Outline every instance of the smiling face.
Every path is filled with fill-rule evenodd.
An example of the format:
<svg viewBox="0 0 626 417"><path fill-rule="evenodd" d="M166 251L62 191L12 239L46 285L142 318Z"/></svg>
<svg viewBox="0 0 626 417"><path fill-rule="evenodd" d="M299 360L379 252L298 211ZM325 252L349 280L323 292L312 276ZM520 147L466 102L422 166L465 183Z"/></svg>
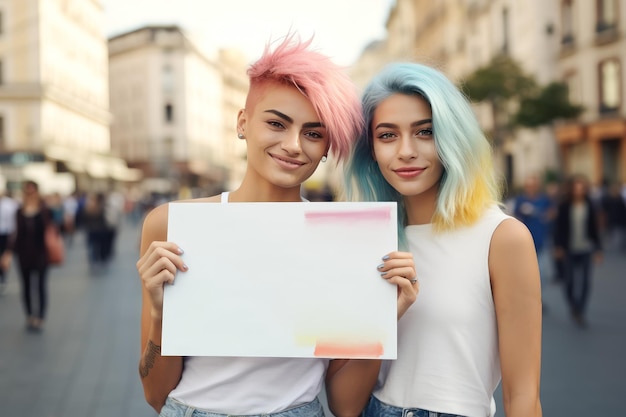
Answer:
<svg viewBox="0 0 626 417"><path fill-rule="evenodd" d="M327 132L309 100L294 86L276 83L270 83L260 87L262 91L254 102L249 104L247 109L240 111L238 119L238 132L246 136L248 165L245 180L259 187L297 188L313 174L323 156L328 152L329 140Z"/></svg>
<svg viewBox="0 0 626 417"><path fill-rule="evenodd" d="M428 204L434 208L437 197L439 182L443 173L443 167L437 154L433 133L432 114L429 104L422 98L416 95L394 94L380 103L374 113L371 126L373 138L373 153L382 174L389 184L406 198Z"/></svg>

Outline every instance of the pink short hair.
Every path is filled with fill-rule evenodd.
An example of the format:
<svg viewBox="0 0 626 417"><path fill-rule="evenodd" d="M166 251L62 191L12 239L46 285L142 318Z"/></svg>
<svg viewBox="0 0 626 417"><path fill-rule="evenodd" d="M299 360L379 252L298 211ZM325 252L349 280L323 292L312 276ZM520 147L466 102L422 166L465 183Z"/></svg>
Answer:
<svg viewBox="0 0 626 417"><path fill-rule="evenodd" d="M251 65L247 72L250 79L250 89L246 103L246 108L252 108L264 84L273 82L291 84L300 90L310 101L328 132L330 141L330 149L339 160L346 158L363 125L360 101L356 88L346 73L326 56L309 49L313 39L303 42L296 38L296 34L291 33L272 51L268 43L261 58Z"/></svg>

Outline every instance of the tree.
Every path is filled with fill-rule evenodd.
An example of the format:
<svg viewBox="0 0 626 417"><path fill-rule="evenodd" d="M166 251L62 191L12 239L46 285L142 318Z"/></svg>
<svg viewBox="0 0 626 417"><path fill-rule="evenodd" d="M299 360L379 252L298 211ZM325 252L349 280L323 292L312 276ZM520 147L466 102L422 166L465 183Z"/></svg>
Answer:
<svg viewBox="0 0 626 417"><path fill-rule="evenodd" d="M534 96L523 98L520 103L520 106L515 116L515 122L519 125L532 128L549 124L553 121L559 119L572 119L578 117L583 110L582 106L570 104L568 96L568 88L566 84L558 82L552 82L543 88Z"/></svg>
<svg viewBox="0 0 626 417"><path fill-rule="evenodd" d="M485 102L490 105L493 118L493 130L490 135L495 146L501 145L516 127L536 127L548 124L555 120L563 118L567 119L576 117L582 112L583 108L570 103L568 99L567 88L566 84L554 82L543 87L539 86L533 77L525 74L518 63L507 55L497 55L485 66L478 69L467 78L461 88L470 99L475 102Z"/></svg>
<svg viewBox="0 0 626 417"><path fill-rule="evenodd" d="M518 64L507 55L500 54L494 57L489 64L478 69L468 77L463 87L464 92L474 101L482 102L487 101L497 104L502 104L512 99L529 93L537 89L536 81L531 77L526 75Z"/></svg>

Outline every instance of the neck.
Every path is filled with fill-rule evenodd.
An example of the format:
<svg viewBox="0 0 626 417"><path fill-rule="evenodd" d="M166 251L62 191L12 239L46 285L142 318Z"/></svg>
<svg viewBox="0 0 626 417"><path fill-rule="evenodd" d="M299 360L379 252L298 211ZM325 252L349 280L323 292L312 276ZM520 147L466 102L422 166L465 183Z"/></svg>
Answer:
<svg viewBox="0 0 626 417"><path fill-rule="evenodd" d="M39 206L40 202L38 197L33 197L35 196L31 197L28 197L24 198L24 205L27 206L31 207L35 206Z"/></svg>
<svg viewBox="0 0 626 417"><path fill-rule="evenodd" d="M404 202L407 215L407 225L420 225L432 223L432 219L435 212L436 203L436 199L421 195L419 196L404 197Z"/></svg>
<svg viewBox="0 0 626 417"><path fill-rule="evenodd" d="M269 184L252 184L245 181L234 191L229 194L229 200L232 202L301 202L301 193L300 186L288 188L277 187Z"/></svg>

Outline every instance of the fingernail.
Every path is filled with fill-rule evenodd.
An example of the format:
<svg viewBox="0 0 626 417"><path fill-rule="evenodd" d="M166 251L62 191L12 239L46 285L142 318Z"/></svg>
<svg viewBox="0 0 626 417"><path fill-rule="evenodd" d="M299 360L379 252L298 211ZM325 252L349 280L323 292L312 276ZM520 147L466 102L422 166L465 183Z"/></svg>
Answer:
<svg viewBox="0 0 626 417"><path fill-rule="evenodd" d="M385 255L382 259L384 261L388 260L389 259L389 255Z"/></svg>
<svg viewBox="0 0 626 417"><path fill-rule="evenodd" d="M182 268L184 271L188 270L188 267L185 263L184 265L183 263Z"/></svg>
<svg viewBox="0 0 626 417"><path fill-rule="evenodd" d="M184 252L182 248L178 247L178 252L179 254L183 254Z"/></svg>
<svg viewBox="0 0 626 417"><path fill-rule="evenodd" d="M384 277L387 273L388 272L382 272L380 275Z"/></svg>
<svg viewBox="0 0 626 417"><path fill-rule="evenodd" d="M377 266L378 269L382 269L384 266L384 264L381 264Z"/></svg>

